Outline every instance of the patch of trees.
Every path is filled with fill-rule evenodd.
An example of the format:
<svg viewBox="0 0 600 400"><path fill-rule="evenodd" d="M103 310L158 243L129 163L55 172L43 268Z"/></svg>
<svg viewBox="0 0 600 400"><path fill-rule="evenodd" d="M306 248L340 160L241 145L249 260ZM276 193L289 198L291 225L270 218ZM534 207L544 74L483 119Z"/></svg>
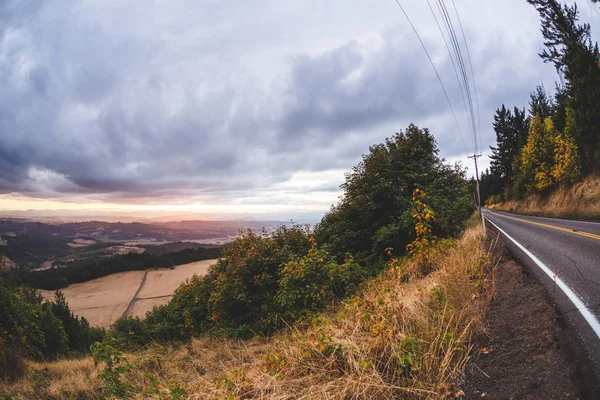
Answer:
<svg viewBox="0 0 600 400"><path fill-rule="evenodd" d="M190 248L197 248L201 247L206 248L220 247L221 246L201 244L190 242L172 242L158 245L144 245L145 251L146 253L155 254L160 254L179 251Z"/></svg>
<svg viewBox="0 0 600 400"><path fill-rule="evenodd" d="M411 124L405 131L396 134L381 144L373 146L360 163L348 174L342 187L344 194L339 203L333 207L317 226L315 232L318 242L327 243L333 253L340 259L347 254L353 254L357 259L375 263L386 254L386 249L392 248L395 255L402 254L407 244L414 240L414 223L412 218L411 199L414 189L418 188L427 193L429 205L437 212L437 219L432 233L440 238L459 234L473 211L474 200L465 181L465 172L457 165L449 165L438 157L438 149L434 138L427 129L421 129Z"/></svg>
<svg viewBox="0 0 600 400"><path fill-rule="evenodd" d="M171 268L177 265L220 257L222 248L191 248L169 253L131 253L120 255L115 255L109 258L98 258L77 260L65 263L64 266L57 266L43 271L28 271L14 270L15 274L22 283L41 289L56 290L74 283L80 283L115 273L120 272L158 268Z"/></svg>
<svg viewBox="0 0 600 400"><path fill-rule="evenodd" d="M68 239L50 234L35 232L26 232L15 236L3 236L6 245L1 247L3 254L13 261L21 268L38 268L45 260L65 257L73 250L67 245Z"/></svg>
<svg viewBox="0 0 600 400"><path fill-rule="evenodd" d="M495 112L494 121L497 145L491 148L492 152L490 169L482 175L482 198L487 198L490 203L519 198L532 193L542 193L561 185L569 185L588 175L600 173L600 55L597 43L592 41L590 24L579 24L577 5L564 5L555 0L527 0L540 14L545 49L539 54L543 61L554 65L561 78L553 96L548 95L543 87L538 86L531 95L528 111L517 107L509 109L504 105Z"/></svg>
<svg viewBox="0 0 600 400"><path fill-rule="evenodd" d="M57 293L54 301L44 301L38 291L34 289L18 285L8 273L0 270L0 378L12 378L18 376L23 370L23 357L38 360L55 358L62 355L71 355L80 354L88 351L91 344L101 340L104 335L104 330L91 327L85 319L74 316L61 293Z"/></svg>
<svg viewBox="0 0 600 400"><path fill-rule="evenodd" d="M446 164L437 155L437 145L429 130L410 125L407 130L396 134L380 145L372 146L360 164L347 174L342 199L322 220L314 232L299 226L279 228L273 235L257 234L249 231L241 235L226 249L218 263L203 277L195 277L179 287L170 302L149 312L144 320L133 318L117 321L113 332L125 343L131 346L142 346L154 341L183 340L209 331L239 337L247 337L257 333L267 334L294 321L303 319L331 304L355 293L365 280L376 275L386 267L389 257L406 254L406 246L415 240L415 189L420 188L427 193L428 205L435 210L435 220L429 218L427 232L443 237L458 234L476 207L463 170Z"/></svg>

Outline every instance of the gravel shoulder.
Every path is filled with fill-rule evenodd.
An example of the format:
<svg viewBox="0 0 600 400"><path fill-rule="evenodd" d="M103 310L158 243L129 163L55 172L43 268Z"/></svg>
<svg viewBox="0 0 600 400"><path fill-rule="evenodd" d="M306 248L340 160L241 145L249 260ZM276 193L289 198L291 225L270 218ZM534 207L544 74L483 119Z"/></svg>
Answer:
<svg viewBox="0 0 600 400"><path fill-rule="evenodd" d="M503 260L496 268L495 292L486 317L487 332L474 345L472 359L465 372L465 382L463 386L464 399L597 399L599 395L590 388L590 382L585 379L585 364L578 355L582 353L564 325L544 287L504 251Z"/></svg>

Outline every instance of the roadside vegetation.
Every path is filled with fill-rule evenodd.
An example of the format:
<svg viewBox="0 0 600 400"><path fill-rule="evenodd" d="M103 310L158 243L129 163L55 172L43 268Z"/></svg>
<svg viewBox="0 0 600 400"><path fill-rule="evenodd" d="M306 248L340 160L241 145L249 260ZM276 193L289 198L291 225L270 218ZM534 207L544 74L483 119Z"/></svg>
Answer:
<svg viewBox="0 0 600 400"><path fill-rule="evenodd" d="M531 95L528 109L503 105L495 112L494 121L497 143L492 149L490 168L481 175L481 198L489 205L503 203L499 208L520 212L570 218L597 219L600 200L597 189L597 175L600 171L600 69L600 54L597 43L592 40L590 25L579 23L577 5L564 5L555 0L528 0L540 14L543 35L546 48L539 54L543 61L554 65L561 79L551 96L543 86L538 86Z"/></svg>
<svg viewBox="0 0 600 400"><path fill-rule="evenodd" d="M447 239L435 243L426 227L415 244L413 256L402 259L391 257L378 277L366 282L357 295L349 297L332 310L308 315L299 323L285 328L271 337L258 336L248 341L209 336L194 338L182 345L166 346L154 344L140 351L126 352L121 340L112 335L92 348L92 356L55 362L27 362L28 372L25 377L2 387L5 393L16 398L75 398L86 399L111 398L151 398L174 399L262 398L279 399L318 398L344 399L349 397L390 399L395 398L417 399L462 396L456 384L468 359L472 338L482 331L482 323L492 291L493 263L485 245L485 233L479 225L468 229L459 239ZM426 220L427 210L416 215Z"/></svg>
<svg viewBox="0 0 600 400"><path fill-rule="evenodd" d="M490 204L490 208L527 215L568 219L600 221L600 177L596 176L589 176L582 181L575 183L571 186L567 187L560 187L551 192L547 195L533 194L529 195L523 199Z"/></svg>
<svg viewBox="0 0 600 400"><path fill-rule="evenodd" d="M200 388L182 376L178 381L173 374L202 371L185 363L204 363L195 357L193 347L214 337L220 347L263 342L265 346L250 370L272 380L274 397L294 398L311 383L318 384L339 379L357 382L367 378L369 393L419 395L448 390L466 360L470 337L477 328L481 310L478 300L483 294L489 260L482 249L483 232L471 230L463 239L457 240L475 209L464 172L459 166L450 166L437 156L437 145L429 131L412 125L373 148L347 176L343 196L314 230L302 226L282 227L272 235L243 232L224 252L205 277L194 277L180 286L166 305L154 308L144 319L130 318L119 320L98 344L92 345L92 358L51 362L30 361L22 378L5 385L3 390L13 395L37 390L36 397L128 397L137 392L168 389L168 393L193 393L205 390L241 393L247 389L247 372L222 370L210 388ZM153 375L140 360L153 352L162 354L153 362L170 367ZM176 352L188 352L178 369L171 367ZM67 382L74 376L80 376L86 370L87 383ZM41 373L48 383L32 389ZM230 361L244 363L248 356L241 353ZM265 395L272 389L260 387L253 395ZM54 367L62 371L63 379L55 376ZM219 368L204 364L204 370ZM334 392L334 387L322 388Z"/></svg>

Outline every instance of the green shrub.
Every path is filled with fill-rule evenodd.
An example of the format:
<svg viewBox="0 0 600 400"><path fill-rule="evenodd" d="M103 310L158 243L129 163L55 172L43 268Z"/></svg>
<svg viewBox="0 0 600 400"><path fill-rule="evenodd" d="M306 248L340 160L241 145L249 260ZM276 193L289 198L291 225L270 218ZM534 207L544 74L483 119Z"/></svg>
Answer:
<svg viewBox="0 0 600 400"><path fill-rule="evenodd" d="M285 320L294 320L312 312L319 311L329 302L340 299L354 293L366 277L366 271L349 256L341 265L333 258L326 249L318 247L313 239L313 244L306 256L286 264L281 275L280 286L276 300L281 309L281 314Z"/></svg>
<svg viewBox="0 0 600 400"><path fill-rule="evenodd" d="M149 327L148 323L137 317L133 318L118 319L112 327L112 334L119 339L119 341L124 347L131 348L143 347L149 344L151 340L151 337L148 331Z"/></svg>
<svg viewBox="0 0 600 400"><path fill-rule="evenodd" d="M213 289L208 302L209 318L215 325L233 335L246 336L254 332L270 332L280 324L275 297L278 291L280 274L285 264L306 254L310 246L307 230L296 226L290 228L281 227L273 236L259 235L249 231L241 235L223 252L223 256L211 270L209 274L213 280Z"/></svg>
<svg viewBox="0 0 600 400"><path fill-rule="evenodd" d="M201 334L211 329L216 329L232 336L247 337L256 332L266 333L275 329L281 324L278 307L275 298L279 288L280 274L285 264L299 257L304 256L310 247L308 228L299 226L294 226L290 228L280 227L273 235L259 234L249 231L241 233L223 252L222 256L205 277L194 277L180 286L168 304L154 309L147 315L144 330L145 339L138 339L142 342L152 339L163 341L186 339L196 334ZM119 322L116 326L116 334L120 337L126 337L129 322Z"/></svg>
<svg viewBox="0 0 600 400"><path fill-rule="evenodd" d="M156 340L163 341L183 340L188 338L195 334L201 334L211 328L212 324L209 318L208 302L211 294L213 292L212 273L204 277L195 276L185 282L175 291L174 295L168 304L159 307L155 307L147 316L145 321L148 323L148 334Z"/></svg>
<svg viewBox="0 0 600 400"><path fill-rule="evenodd" d="M91 349L95 366L102 364L105 366L99 374L104 383L104 389L107 394L114 398L123 398L125 394L133 390L133 385L128 382L122 380L122 375L131 370L132 366L124 356L121 350L119 341L112 336L107 335L104 340L93 345Z"/></svg>

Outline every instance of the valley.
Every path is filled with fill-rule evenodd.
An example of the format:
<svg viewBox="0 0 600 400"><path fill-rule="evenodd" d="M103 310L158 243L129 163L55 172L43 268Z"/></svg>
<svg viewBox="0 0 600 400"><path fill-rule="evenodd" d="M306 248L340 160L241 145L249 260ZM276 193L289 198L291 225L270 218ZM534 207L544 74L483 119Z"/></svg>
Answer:
<svg viewBox="0 0 600 400"><path fill-rule="evenodd" d="M6 259L5 266L27 270L40 270L47 269L51 266L61 266L69 262L111 257L117 254L152 252L171 252L189 248L221 246L233 240L240 231L246 230L271 232L282 223L275 221L192 221L145 223L131 223L92 221L60 223L47 223L21 218L0 218L0 251Z"/></svg>

